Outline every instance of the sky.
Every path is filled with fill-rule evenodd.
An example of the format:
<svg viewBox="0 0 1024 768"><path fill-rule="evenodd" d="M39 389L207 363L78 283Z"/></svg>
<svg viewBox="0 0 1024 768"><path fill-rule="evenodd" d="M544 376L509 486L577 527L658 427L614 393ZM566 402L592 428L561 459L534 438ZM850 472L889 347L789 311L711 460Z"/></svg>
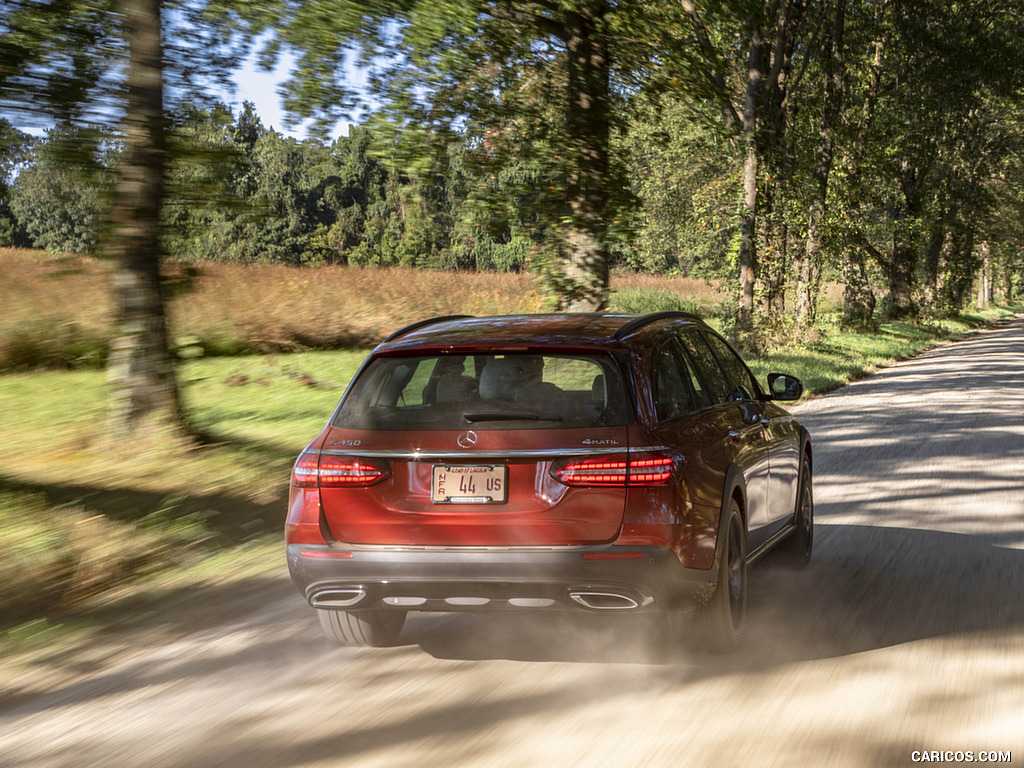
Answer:
<svg viewBox="0 0 1024 768"><path fill-rule="evenodd" d="M266 128L272 128L282 134L300 139L306 138L306 132L303 126L292 128L286 128L281 100L276 91L278 83L285 79L294 59L285 52L275 71L269 73L260 71L255 64L255 55L251 56L244 64L234 78L237 88L234 95L225 95L225 100L237 116L244 101L248 100L255 104L257 114ZM340 120L332 133L332 138L348 134L348 123ZM358 71L351 68L347 73L350 83L366 82Z"/></svg>
<svg viewBox="0 0 1024 768"><path fill-rule="evenodd" d="M255 105L257 114L266 128L272 128L281 134L304 140L307 136L305 129L302 125L292 129L286 126L280 98L276 92L278 84L285 79L293 59L285 54L276 70L272 72L259 71L255 63L255 56L249 58L233 78L237 88L234 94L223 93L221 97L231 108L235 116L239 113L244 101L252 101ZM42 136L50 125L49 121L40 121L33 117L31 123L25 115L19 115L25 122L16 119L15 124L21 130L36 136ZM332 133L332 138L347 134L349 123L340 120ZM353 82L361 82L362 78L357 73L352 72Z"/></svg>
<svg viewBox="0 0 1024 768"><path fill-rule="evenodd" d="M304 123L294 127L286 126L282 101L277 92L278 85L286 78L296 59L284 50L277 68L271 72L263 72L257 67L255 52L247 59L233 77L236 87L234 93L220 92L219 96L232 110L235 115L239 113L245 100L253 102L263 125L285 135L300 139L308 137ZM52 124L50 120L35 114L18 112L10 117L17 128L34 136L42 136ZM352 65L347 65L346 78L355 91L366 84L366 76ZM349 122L339 121L332 132L332 138L347 134Z"/></svg>

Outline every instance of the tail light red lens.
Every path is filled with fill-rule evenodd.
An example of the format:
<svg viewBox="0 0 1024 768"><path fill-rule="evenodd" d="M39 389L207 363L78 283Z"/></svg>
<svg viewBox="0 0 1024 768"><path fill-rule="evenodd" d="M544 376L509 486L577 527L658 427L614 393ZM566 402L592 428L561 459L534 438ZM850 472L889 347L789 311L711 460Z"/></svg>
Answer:
<svg viewBox="0 0 1024 768"><path fill-rule="evenodd" d="M299 457L294 465L291 480L291 486L301 488L313 488L318 487L318 479L319 453L303 452Z"/></svg>
<svg viewBox="0 0 1024 768"><path fill-rule="evenodd" d="M673 457L665 453L656 452L572 459L557 463L552 467L551 475L568 486L592 486L615 487L660 485L668 483L676 472L677 462Z"/></svg>
<svg viewBox="0 0 1024 768"><path fill-rule="evenodd" d="M676 469L676 461L670 456L666 454L650 454L643 457L638 456L630 459L629 484L635 486L658 485L667 483L672 477Z"/></svg>
<svg viewBox="0 0 1024 768"><path fill-rule="evenodd" d="M625 457L590 457L583 459L574 459L555 465L550 472L555 478L567 485L574 486L625 486L628 475L628 463Z"/></svg>
<svg viewBox="0 0 1024 768"><path fill-rule="evenodd" d="M291 481L293 486L303 488L341 488L368 487L384 480L391 475L390 467L386 461L360 457L338 456L307 451L301 454L294 466Z"/></svg>

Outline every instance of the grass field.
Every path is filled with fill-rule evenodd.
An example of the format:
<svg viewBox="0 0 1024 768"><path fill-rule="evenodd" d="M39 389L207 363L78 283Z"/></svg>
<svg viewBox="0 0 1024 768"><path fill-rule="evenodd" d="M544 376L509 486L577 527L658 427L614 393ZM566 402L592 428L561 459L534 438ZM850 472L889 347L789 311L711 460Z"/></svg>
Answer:
<svg viewBox="0 0 1024 768"><path fill-rule="evenodd" d="M197 428L215 440L199 448L161 434L128 444L113 442L106 432L106 379L89 355L97 355L109 331L103 267L90 262L53 262L26 253L0 254L2 306L0 333L8 372L0 376L3 435L0 452L0 655L45 641L99 631L118 615L116 606L155 605L171 593L189 595L212 583L249 583L251 575L284 571L281 541L289 467L300 450L319 430L364 356L365 348L283 353L276 351L375 340L399 324L433 314L532 311L540 306L527 277L516 275L461 275L393 270L300 270L222 265L206 267L171 304L178 340L195 354L178 368L184 399ZM1006 308L930 325L890 324L869 335L845 333L826 324L816 341L778 348L749 362L759 377L777 369L801 377L810 393L823 392L889 363L1013 313ZM676 307L716 311L724 300L718 288L704 283L638 276L616 280L619 293L636 310ZM68 359L67 338L83 338L84 359ZM265 353L216 357L211 353L262 346Z"/></svg>
<svg viewBox="0 0 1024 768"><path fill-rule="evenodd" d="M335 266L314 269L276 265L246 265L210 263L192 267L169 265L165 278L170 298L168 312L173 343L182 356L216 355L372 346L397 327L427 317L452 314L487 315L540 312L545 307L530 275L510 273L452 273L396 268L375 269ZM44 367L101 366L112 331L112 302L108 285L108 266L100 261L72 256L54 259L40 252L0 248L0 371ZM612 279L614 310L640 312L656 309L686 309L717 317L728 307L729 295L715 284L699 280L630 274Z"/></svg>

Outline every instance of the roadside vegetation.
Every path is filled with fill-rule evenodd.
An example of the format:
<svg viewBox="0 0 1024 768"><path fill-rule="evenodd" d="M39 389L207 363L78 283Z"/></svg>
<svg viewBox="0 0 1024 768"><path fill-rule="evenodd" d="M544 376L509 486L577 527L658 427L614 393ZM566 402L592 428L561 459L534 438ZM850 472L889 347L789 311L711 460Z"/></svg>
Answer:
<svg viewBox="0 0 1024 768"><path fill-rule="evenodd" d="M397 327L427 317L454 314L487 315L545 311L535 276L521 272L444 272L401 267L361 268L336 265L312 268L274 264L246 265L211 262L199 264L169 264L164 274L169 293L170 344L180 358L372 346ZM0 306L0 371L52 368L103 367L115 331L108 265L101 260L77 255L54 257L29 249L0 248ZM626 272L612 278L612 310L639 313L664 310L693 311L711 319L728 316L732 296L716 281Z"/></svg>
<svg viewBox="0 0 1024 768"><path fill-rule="evenodd" d="M538 310L530 277L508 273L441 273L416 270L213 265L168 276L177 287L170 308L181 390L194 428L207 442L191 443L170 430L149 432L129 441L114 439L109 432L108 382L101 366L112 331L106 320L107 291L103 263L79 258L49 259L36 252L8 251L0 253L2 317L0 321L0 410L4 415L4 438L0 448L0 654L95 632L144 606L164 605L171 593L201 595L210 584L236 583L240 592L272 573L279 581L285 570L280 544L289 469L304 443L319 429L370 347L398 325L428 316L453 313L488 314ZM823 291L820 332L798 343L780 344L748 360L759 377L774 369L799 375L811 393L819 393L1024 308L998 308L925 324L883 323L870 332L854 333L840 329L837 290ZM621 275L613 278L612 308L635 313L671 309L697 311L721 329L729 298L712 282L646 275ZM117 605L131 606L133 611L118 613Z"/></svg>

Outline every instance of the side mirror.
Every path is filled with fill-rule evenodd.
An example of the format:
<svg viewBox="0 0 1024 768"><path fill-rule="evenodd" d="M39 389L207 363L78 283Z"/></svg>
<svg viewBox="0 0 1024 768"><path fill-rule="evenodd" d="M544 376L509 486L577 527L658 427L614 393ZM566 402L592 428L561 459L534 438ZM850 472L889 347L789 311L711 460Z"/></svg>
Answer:
<svg viewBox="0 0 1024 768"><path fill-rule="evenodd" d="M770 373L767 377L769 392L773 400L786 401L793 401L799 399L804 392L804 388L800 380L795 377L786 374L776 373Z"/></svg>

